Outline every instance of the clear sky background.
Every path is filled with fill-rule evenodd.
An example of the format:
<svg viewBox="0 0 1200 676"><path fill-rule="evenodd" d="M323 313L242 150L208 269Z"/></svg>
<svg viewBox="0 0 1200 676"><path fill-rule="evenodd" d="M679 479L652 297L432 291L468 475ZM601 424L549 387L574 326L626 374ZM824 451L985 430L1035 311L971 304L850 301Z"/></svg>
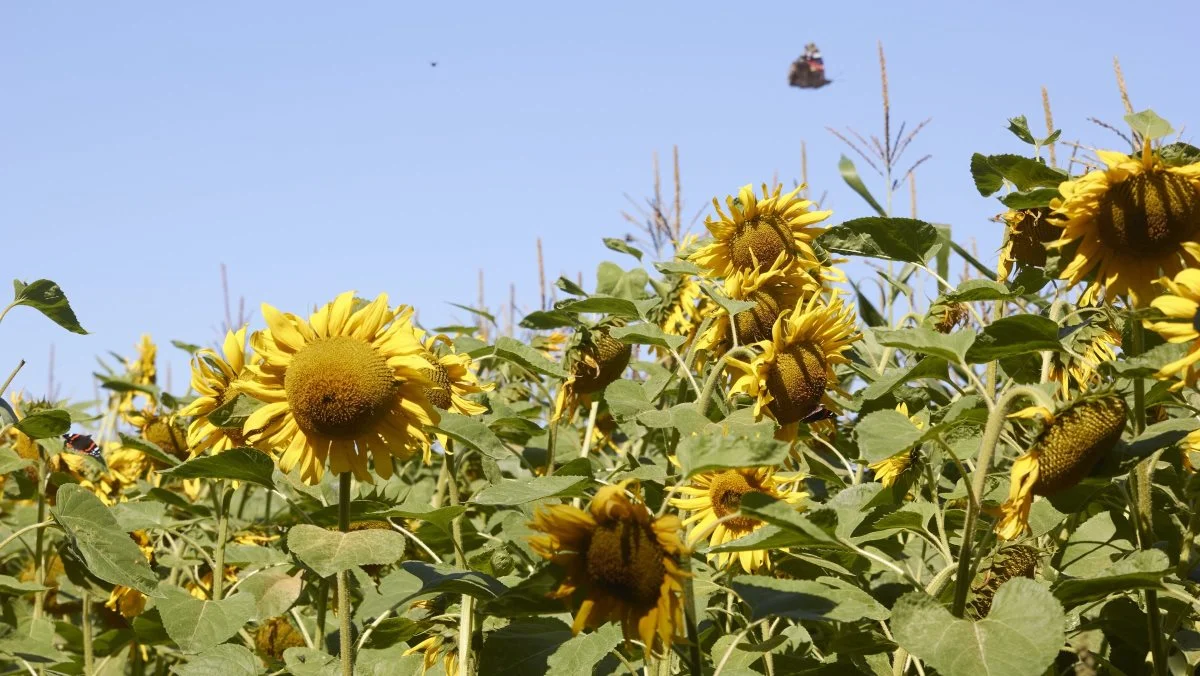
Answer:
<svg viewBox="0 0 1200 676"><path fill-rule="evenodd" d="M233 294L244 296L257 324L260 301L299 313L348 289L415 305L425 326L471 320L446 302L474 303L478 269L485 269L487 303L497 310L513 282L524 311L537 305L536 237L544 239L548 278L583 271L589 287L598 261L615 257L599 240L630 231L619 212L652 189L651 157L657 150L667 169L673 143L680 147L686 214L745 184L799 178L801 140L807 141L810 183L839 221L869 214L836 173L837 158L848 150L825 126L882 133L877 39L886 48L894 125L934 118L908 151L908 161L932 154L917 174L919 217L952 225L960 243L974 238L984 259L994 261L997 203L976 194L967 168L971 152L1023 152L1006 128L1006 118L1023 113L1042 129L1040 86L1047 86L1063 137L1120 149L1122 142L1085 119L1093 115L1119 124L1122 112L1110 64L1119 55L1136 109L1151 107L1178 126L1200 124L1200 93L1194 85L1196 2L1057 2L515 3L289 2L242 3L3 3L0 10L0 277L58 281L91 336L70 335L29 309L16 309L0 325L0 379L21 356L29 362L15 383L37 395L46 391L49 345L55 344L62 395L90 399L95 357L112 350L128 355L143 331L160 343L160 385L169 367L176 393L186 386L186 355L168 342L213 343L224 316L218 266L228 265ZM820 43L834 85L814 92L787 87L787 67L810 40ZM883 184L859 163L870 187L880 197ZM896 200L896 215L909 215L906 188Z"/></svg>

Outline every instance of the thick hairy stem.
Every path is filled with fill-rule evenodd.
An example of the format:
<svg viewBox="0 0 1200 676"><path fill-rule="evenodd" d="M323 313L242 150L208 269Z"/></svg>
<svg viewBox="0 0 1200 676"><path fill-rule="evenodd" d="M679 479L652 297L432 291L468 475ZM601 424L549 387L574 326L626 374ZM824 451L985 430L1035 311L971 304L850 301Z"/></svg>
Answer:
<svg viewBox="0 0 1200 676"><path fill-rule="evenodd" d="M37 468L37 519L39 523L46 521L46 512L47 506L46 499L47 477L45 453L40 444L36 446L38 451ZM34 580L39 587L44 586L45 576L44 550L45 544L45 528L38 528L35 534L34 560L35 566L35 575ZM46 592L38 591L35 595L32 617L35 623L42 615Z"/></svg>
<svg viewBox="0 0 1200 676"><path fill-rule="evenodd" d="M223 481L219 481L216 486L218 497L217 503L218 509L218 532L213 554L214 564L212 588L212 599L217 602L223 598L224 588L224 567L226 541L228 537L228 528L230 500L232 496L232 488L227 493Z"/></svg>
<svg viewBox="0 0 1200 676"><path fill-rule="evenodd" d="M337 577L338 612L340 624L340 658L343 676L353 676L354 655L351 631L352 627L349 590L349 571L340 571ZM350 472L344 472L340 474L339 497L339 529L343 534L350 531L350 501L352 476Z"/></svg>
<svg viewBox="0 0 1200 676"><path fill-rule="evenodd" d="M1054 403L1039 389L1027 386L1016 386L1006 392L991 410L986 425L972 481L972 493L974 497L968 504L962 534L962 542L959 552L954 600L952 610L955 617L962 617L971 580L972 548L977 520L985 487L986 478L1001 434L1009 407L1020 397L1026 397L1051 410Z"/></svg>
<svg viewBox="0 0 1200 676"><path fill-rule="evenodd" d="M707 409L717 382L729 359L735 357L752 358L754 353L747 347L741 347L730 350L716 363L705 382L696 403L698 411L703 415L707 415Z"/></svg>
<svg viewBox="0 0 1200 676"><path fill-rule="evenodd" d="M458 654L458 676L468 676L472 673L471 638L473 631L473 597L463 593L460 604L461 614L460 618L457 650ZM460 505L460 499L453 447L448 446L444 461L448 476L448 488L451 507ZM462 523L463 514L460 514L453 519L451 526L456 564L461 569L467 569L467 563L463 546Z"/></svg>

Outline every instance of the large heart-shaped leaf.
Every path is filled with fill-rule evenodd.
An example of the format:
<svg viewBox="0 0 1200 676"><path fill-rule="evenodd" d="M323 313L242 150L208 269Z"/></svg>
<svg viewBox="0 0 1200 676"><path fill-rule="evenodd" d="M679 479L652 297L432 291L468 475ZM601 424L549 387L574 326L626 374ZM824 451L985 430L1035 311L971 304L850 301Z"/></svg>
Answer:
<svg viewBox="0 0 1200 676"><path fill-rule="evenodd" d="M158 601L157 608L167 633L183 652L196 653L210 649L231 637L244 625L255 617L255 600L251 594L243 592L219 601L197 599L178 587L164 587L164 597Z"/></svg>
<svg viewBox="0 0 1200 676"><path fill-rule="evenodd" d="M76 484L66 484L59 488L51 513L54 519L63 529L86 563L89 571L97 577L110 583L129 587L150 595L156 594L158 580L138 546L133 542L107 507L92 493Z"/></svg>
<svg viewBox="0 0 1200 676"><path fill-rule="evenodd" d="M892 611L892 633L897 643L945 676L1025 676L1042 673L1054 660L1065 640L1063 607L1050 592L1037 582L1024 578L1016 578L1001 585L995 596L988 617L978 621L956 618L935 599L923 592L909 593L897 601Z"/></svg>
<svg viewBox="0 0 1200 676"><path fill-rule="evenodd" d="M289 530L287 540L289 550L308 566L324 578L359 565L386 565L396 562L403 556L406 540L400 533L389 530L370 529L345 533L307 524L298 524Z"/></svg>

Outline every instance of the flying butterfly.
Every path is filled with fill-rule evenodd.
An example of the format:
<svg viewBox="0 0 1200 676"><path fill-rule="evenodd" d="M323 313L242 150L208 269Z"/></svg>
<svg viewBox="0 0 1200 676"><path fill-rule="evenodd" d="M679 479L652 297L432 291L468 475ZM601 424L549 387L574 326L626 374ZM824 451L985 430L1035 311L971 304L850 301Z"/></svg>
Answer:
<svg viewBox="0 0 1200 676"><path fill-rule="evenodd" d="M819 49L814 43L808 43L805 47L804 54L792 63L789 73L789 85L795 87L816 89L832 83L826 76L823 58Z"/></svg>
<svg viewBox="0 0 1200 676"><path fill-rule="evenodd" d="M74 433L63 434L64 443L64 447L82 454L87 455L101 462L104 461L100 448L90 435L86 435Z"/></svg>

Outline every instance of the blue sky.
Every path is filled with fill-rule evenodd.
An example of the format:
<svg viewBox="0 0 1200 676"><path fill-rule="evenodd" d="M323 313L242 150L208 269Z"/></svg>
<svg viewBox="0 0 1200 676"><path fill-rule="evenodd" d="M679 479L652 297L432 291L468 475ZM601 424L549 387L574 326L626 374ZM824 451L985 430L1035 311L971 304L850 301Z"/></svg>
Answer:
<svg viewBox="0 0 1200 676"><path fill-rule="evenodd" d="M262 300L297 313L348 288L416 305L426 326L470 319L446 301L474 302L478 268L486 269L488 303L497 309L514 283L524 310L537 304L536 237L544 239L548 274L592 277L597 262L614 256L599 241L629 231L619 212L651 189L651 155L680 147L687 215L744 184L799 177L801 140L807 141L810 181L839 221L867 214L865 206L841 183L835 164L847 149L824 129L827 125L879 134L881 119L876 40L887 52L894 123L933 118L907 156L934 155L917 173L919 216L952 225L959 241L975 240L983 257L994 259L996 202L975 193L967 168L971 152L1021 152L1004 121L1022 112L1041 125L1040 86L1047 85L1063 138L1119 147L1112 136L1085 120L1092 115L1119 123L1122 112L1110 68L1119 55L1136 108L1152 107L1177 126L1194 123L1200 95L1190 82L1197 9L1193 2L1156 3L1144 27L1125 2L877 3L874 9L842 3L547 3L6 3L0 10L0 247L3 277L54 279L63 286L90 336L68 335L32 311L16 309L0 326L0 371L23 357L29 362L15 384L38 394L46 390L48 346L54 342L63 395L89 399L95 354L129 353L143 331L161 343L160 373L170 368L176 392L186 381L186 355L166 344L172 339L211 344L223 319L219 265L228 265L232 290L254 310ZM786 87L787 67L810 39L821 44L834 85L815 92ZM908 215L907 190L896 201L897 215ZM882 181L866 177L878 196Z"/></svg>

